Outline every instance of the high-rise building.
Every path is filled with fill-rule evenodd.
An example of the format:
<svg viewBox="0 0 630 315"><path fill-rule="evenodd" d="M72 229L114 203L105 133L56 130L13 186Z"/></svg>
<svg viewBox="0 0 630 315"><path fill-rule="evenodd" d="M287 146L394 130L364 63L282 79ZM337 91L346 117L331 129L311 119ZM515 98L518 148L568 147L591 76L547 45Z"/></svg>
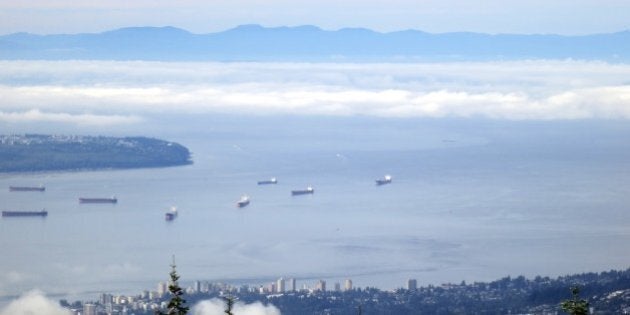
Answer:
<svg viewBox="0 0 630 315"><path fill-rule="evenodd" d="M277 280L276 288L276 292L279 293L284 293L285 289L285 281L282 277Z"/></svg>
<svg viewBox="0 0 630 315"><path fill-rule="evenodd" d="M273 283L268 284L267 291L267 292L272 293L278 292L276 290L276 284L272 282Z"/></svg>
<svg viewBox="0 0 630 315"><path fill-rule="evenodd" d="M210 291L210 286L209 282L205 281L202 284L201 288L201 292L202 292L206 293Z"/></svg>
<svg viewBox="0 0 630 315"><path fill-rule="evenodd" d="M346 279L344 283L344 289L347 291L353 290L353 283L351 279Z"/></svg>
<svg viewBox="0 0 630 315"><path fill-rule="evenodd" d="M100 297L100 304L104 305L110 303L112 303L113 299L113 296L111 294L103 293L102 293Z"/></svg>
<svg viewBox="0 0 630 315"><path fill-rule="evenodd" d="M159 282L157 286L157 292L159 297L162 297L167 291L167 289L168 287L166 282Z"/></svg>
<svg viewBox="0 0 630 315"><path fill-rule="evenodd" d="M84 304L83 305L83 315L96 315L96 304L86 303Z"/></svg>
<svg viewBox="0 0 630 315"><path fill-rule="evenodd" d="M408 279L407 284L407 290L416 290L417 288L417 283L416 279Z"/></svg>
<svg viewBox="0 0 630 315"><path fill-rule="evenodd" d="M194 292L198 293L201 292L201 282L197 280L197 281L194 282Z"/></svg>
<svg viewBox="0 0 630 315"><path fill-rule="evenodd" d="M326 292L326 282L323 280L319 280L316 286L316 290L324 292L325 290Z"/></svg>
<svg viewBox="0 0 630 315"><path fill-rule="evenodd" d="M339 282L335 282L334 286L334 290L338 292L339 291L341 291L341 286Z"/></svg>
<svg viewBox="0 0 630 315"><path fill-rule="evenodd" d="M290 278L289 281L288 287L288 291L289 291L293 292L297 290L296 283L296 279L294 278Z"/></svg>

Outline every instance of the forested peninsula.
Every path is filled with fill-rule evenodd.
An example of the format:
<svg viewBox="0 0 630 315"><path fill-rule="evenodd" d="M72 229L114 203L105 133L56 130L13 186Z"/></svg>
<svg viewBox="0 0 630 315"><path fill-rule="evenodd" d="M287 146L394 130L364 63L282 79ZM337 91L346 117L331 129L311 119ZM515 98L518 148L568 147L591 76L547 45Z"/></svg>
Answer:
<svg viewBox="0 0 630 315"><path fill-rule="evenodd" d="M0 173L79 170L118 169L162 167L192 164L190 152L186 147L177 143L146 137L119 137L51 135L27 134L25 135L0 135Z"/></svg>

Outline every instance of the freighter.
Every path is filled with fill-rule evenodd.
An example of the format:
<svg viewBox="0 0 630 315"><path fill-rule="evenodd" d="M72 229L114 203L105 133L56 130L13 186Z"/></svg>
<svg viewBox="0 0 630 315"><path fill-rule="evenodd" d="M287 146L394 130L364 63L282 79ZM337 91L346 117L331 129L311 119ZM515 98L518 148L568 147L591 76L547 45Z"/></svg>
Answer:
<svg viewBox="0 0 630 315"><path fill-rule="evenodd" d="M171 207L169 211L165 213L165 220L167 221L171 221L175 219L177 217L178 213L177 208L173 206L174 207Z"/></svg>
<svg viewBox="0 0 630 315"><path fill-rule="evenodd" d="M290 193L295 196L296 195L312 194L314 193L314 189L309 185L306 189L302 190L294 190Z"/></svg>
<svg viewBox="0 0 630 315"><path fill-rule="evenodd" d="M258 181L257 184L260 185L277 184L277 179L274 177L273 177L268 180Z"/></svg>
<svg viewBox="0 0 630 315"><path fill-rule="evenodd" d="M117 203L117 199L116 197L113 197L109 198L79 198L79 203L110 203L114 204Z"/></svg>
<svg viewBox="0 0 630 315"><path fill-rule="evenodd" d="M24 217L37 216L46 217L48 213L45 209L40 211L2 211L2 217Z"/></svg>
<svg viewBox="0 0 630 315"><path fill-rule="evenodd" d="M237 205L237 207L241 208L246 206L249 205L250 201L250 200L249 196L245 195L243 195L240 200L236 203Z"/></svg>
<svg viewBox="0 0 630 315"><path fill-rule="evenodd" d="M389 175L385 175L382 179L378 179L375 181L378 186L382 185L389 184L392 182L392 177Z"/></svg>
<svg viewBox="0 0 630 315"><path fill-rule="evenodd" d="M10 191L15 192L20 192L37 191L41 192L45 191L45 187L43 186L10 186L9 189Z"/></svg>

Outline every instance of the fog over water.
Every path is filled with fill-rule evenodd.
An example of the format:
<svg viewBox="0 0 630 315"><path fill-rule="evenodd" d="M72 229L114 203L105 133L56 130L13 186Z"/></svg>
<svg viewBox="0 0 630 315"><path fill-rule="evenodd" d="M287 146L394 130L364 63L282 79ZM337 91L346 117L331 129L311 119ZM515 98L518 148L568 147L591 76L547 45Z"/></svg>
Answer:
<svg viewBox="0 0 630 315"><path fill-rule="evenodd" d="M98 90L104 85L126 86L125 79L104 79L104 70L80 71L87 79L62 81L48 65L36 62L21 75L5 73L1 89L14 98L0 107L5 116L0 131L4 134L25 132L153 136L179 142L191 149L195 163L191 166L152 169L0 175L1 210L49 210L48 218L3 218L0 223L0 296L12 296L35 288L61 296L95 296L99 291L136 293L167 279L171 254L175 254L184 286L196 280L264 283L280 277L296 277L299 285L324 279L332 283L350 277L357 286L376 286L387 289L401 287L408 278L416 278L420 284L493 280L507 275L548 276L628 267L630 235L630 141L630 124L622 117L606 117L627 110L626 94L607 94L615 106L579 105L584 117L541 116L535 119L514 119L520 115L502 107L500 118L477 106L473 115L457 115L452 108L440 116L414 115L379 115L377 110L361 114L354 100L351 112L317 112L317 105L269 112L252 97L252 108L232 104L209 108L202 102L181 100L170 107L164 101L147 102L141 94L169 80L148 76L146 85L126 107L110 96L63 96L54 93L72 86ZM599 79L585 76L586 83L568 83L539 74L539 86L521 89L526 98L545 98L572 90L626 89L621 76L626 66L578 63L564 70L600 72ZM120 201L115 205L79 205L78 197L114 196ZM449 91L459 86L468 93L493 87L486 78L480 85L445 82ZM8 191L8 185L34 185L45 184L45 193L17 193ZM328 83L325 90L353 88L368 91L375 89L358 83ZM66 115L70 120L41 118L21 114L36 111ZM313 196L290 197L290 191L310 185L316 189ZM181 213L174 222L164 222L164 212L175 204ZM395 178L391 185L376 187L373 180L389 173ZM235 203L243 193L251 196L251 206L237 210ZM277 176L279 184L259 187L255 181ZM120 116L133 121L92 122L100 117ZM29 89L50 89L49 103ZM358 79L336 68L331 71L291 65ZM513 94L512 84L497 84L495 90ZM263 84L265 71L253 71L253 81ZM424 93L417 83L409 83L409 93ZM225 88L247 93L242 82ZM335 98L327 102L347 105L348 98ZM239 66L219 65L231 71L245 71ZM289 88L301 80L294 78L286 81ZM385 101L372 108L389 108ZM37 73L41 74L43 82L34 82ZM555 68L542 62L533 66ZM313 88L313 81L299 84ZM113 63L124 68L130 63ZM181 82L173 86L190 86Z"/></svg>

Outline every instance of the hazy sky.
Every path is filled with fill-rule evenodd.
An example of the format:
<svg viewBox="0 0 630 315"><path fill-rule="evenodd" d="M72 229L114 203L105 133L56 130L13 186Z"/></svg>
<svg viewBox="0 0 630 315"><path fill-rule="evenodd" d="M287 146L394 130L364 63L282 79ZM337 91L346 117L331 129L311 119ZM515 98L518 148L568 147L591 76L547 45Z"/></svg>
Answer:
<svg viewBox="0 0 630 315"><path fill-rule="evenodd" d="M0 0L0 35L23 31L42 34L61 33L96 32L129 26L162 26L169 25L183 28L196 33L206 33L224 30L238 25L255 23L267 26L275 26L313 24L329 30L347 27L364 27L382 31L416 29L432 32L467 31L495 33L542 33L581 34L622 31L630 28L630 1L624 0L487 0L483 1L455 0L316 0L291 1L287 0L176 0L99 0L87 1L65 0Z"/></svg>

